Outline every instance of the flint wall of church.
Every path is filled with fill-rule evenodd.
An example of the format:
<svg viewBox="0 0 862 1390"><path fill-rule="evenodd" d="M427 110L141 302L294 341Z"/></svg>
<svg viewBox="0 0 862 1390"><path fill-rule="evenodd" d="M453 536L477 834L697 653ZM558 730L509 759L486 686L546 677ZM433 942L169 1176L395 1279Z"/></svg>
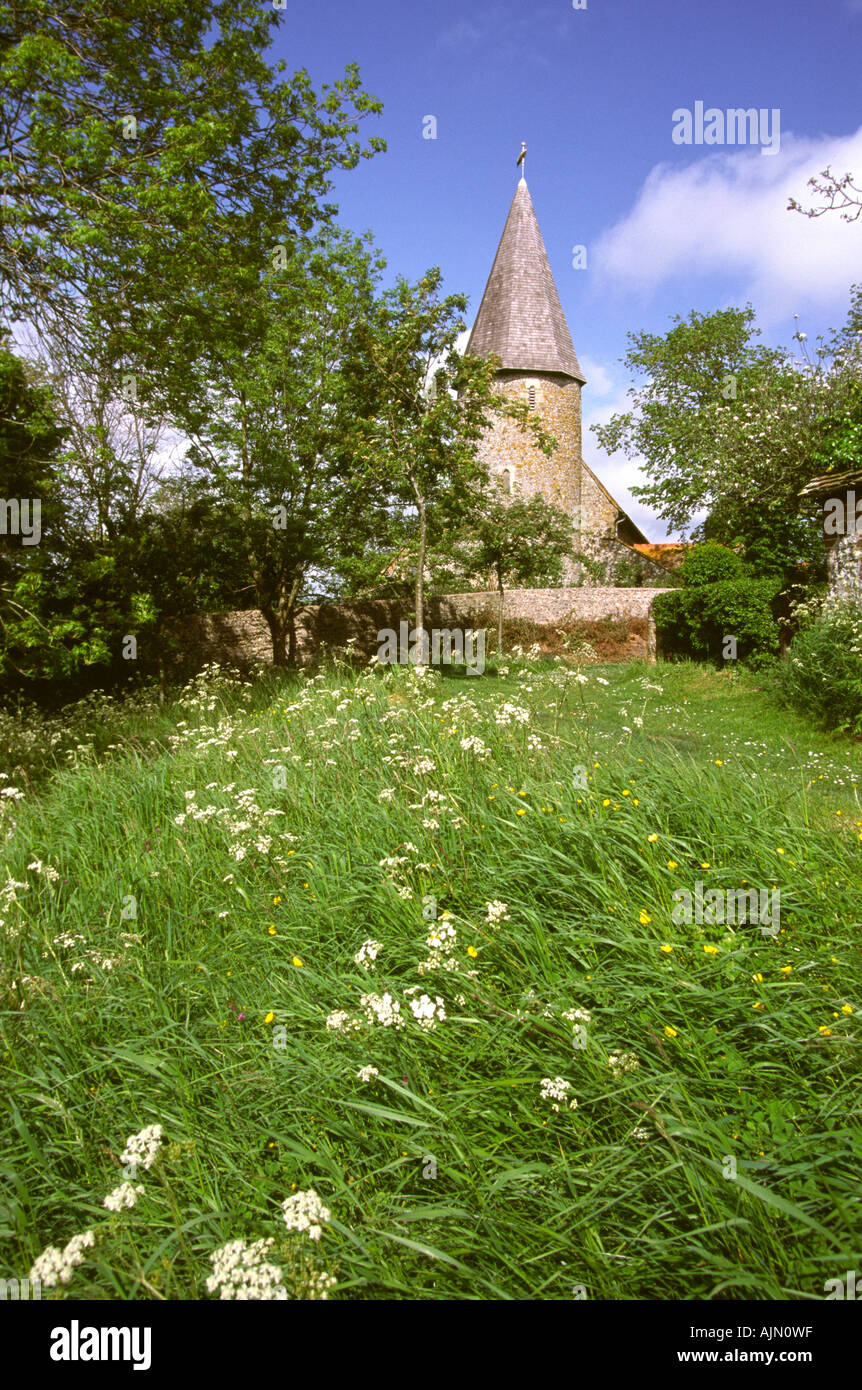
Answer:
<svg viewBox="0 0 862 1390"><path fill-rule="evenodd" d="M541 493L546 500L574 515L580 505L581 407L579 383L562 375L521 372L501 372L496 379L496 387L511 399L520 402L527 401L529 387L535 387L535 412L541 416L544 426L557 442L557 448L550 458L543 454L529 434L521 431L512 420L497 419L480 445L479 453L492 475L499 475L507 468L512 471L513 491L525 498Z"/></svg>

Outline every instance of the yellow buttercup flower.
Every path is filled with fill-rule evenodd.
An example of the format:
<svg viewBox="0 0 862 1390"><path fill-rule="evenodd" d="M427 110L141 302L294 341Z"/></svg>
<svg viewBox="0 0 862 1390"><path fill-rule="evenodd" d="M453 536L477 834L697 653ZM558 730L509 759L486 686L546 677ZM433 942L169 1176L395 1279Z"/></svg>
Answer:
<svg viewBox="0 0 862 1390"><path fill-rule="evenodd" d="M277 934L276 932L276 928L274 925L270 925L268 929L268 934L272 936Z"/></svg>
<svg viewBox="0 0 862 1390"><path fill-rule="evenodd" d="M703 948L704 953L712 955L719 953L719 947L712 944L705 944Z"/></svg>
<svg viewBox="0 0 862 1390"><path fill-rule="evenodd" d="M841 1011L845 1014L849 1015L854 1012L853 1008L848 1004L842 1005Z"/></svg>
<svg viewBox="0 0 862 1390"><path fill-rule="evenodd" d="M526 814L526 810L525 808L521 808L516 811L516 815L521 816Z"/></svg>
<svg viewBox="0 0 862 1390"><path fill-rule="evenodd" d="M474 946L470 945L467 950L468 956L475 959L478 955L478 951Z"/></svg>
<svg viewBox="0 0 862 1390"><path fill-rule="evenodd" d="M653 843L659 839L658 834L655 833L648 836L648 842Z"/></svg>
<svg viewBox="0 0 862 1390"><path fill-rule="evenodd" d="M832 1031L829 1027L821 1026L818 1030L822 1035L827 1036L831 1036Z"/></svg>
<svg viewBox="0 0 862 1390"><path fill-rule="evenodd" d="M645 909L642 909L639 916L639 920L642 925L646 925L650 923L652 919Z"/></svg>
<svg viewBox="0 0 862 1390"><path fill-rule="evenodd" d="M610 805L610 800L609 798L605 798L602 803L603 806L606 807Z"/></svg>
<svg viewBox="0 0 862 1390"><path fill-rule="evenodd" d="M760 1001L753 1003L752 1007L759 1010L765 1008L765 1004Z"/></svg>
<svg viewBox="0 0 862 1390"><path fill-rule="evenodd" d="M626 797L631 795L630 791L628 789L624 789L622 792L622 796Z"/></svg>
<svg viewBox="0 0 862 1390"><path fill-rule="evenodd" d="M271 1010L264 1018L264 1023L269 1024L273 1022L274 1018L274 1014Z"/></svg>
<svg viewBox="0 0 862 1390"><path fill-rule="evenodd" d="M303 961L297 956L292 957L292 963L295 967L300 968L303 966Z"/></svg>
<svg viewBox="0 0 862 1390"><path fill-rule="evenodd" d="M671 860L667 860L667 866L669 870L675 870L678 866L678 862Z"/></svg>
<svg viewBox="0 0 862 1390"><path fill-rule="evenodd" d="M673 1038L678 1036L678 1030L670 1026L665 1026L664 1031L665 1036L669 1038Z"/></svg>
<svg viewBox="0 0 862 1390"><path fill-rule="evenodd" d="M673 946L667 943L661 944L660 950L664 953L671 953L673 950Z"/></svg>
<svg viewBox="0 0 862 1390"><path fill-rule="evenodd" d="M784 974L788 974L792 972L793 968L791 965L780 967L780 973Z"/></svg>
<svg viewBox="0 0 862 1390"><path fill-rule="evenodd" d="M751 977L754 982L763 983L763 977L762 973L758 972Z"/></svg>
<svg viewBox="0 0 862 1390"><path fill-rule="evenodd" d="M708 869L710 866L709 862L703 861L701 861L700 866L700 867L704 869Z"/></svg>

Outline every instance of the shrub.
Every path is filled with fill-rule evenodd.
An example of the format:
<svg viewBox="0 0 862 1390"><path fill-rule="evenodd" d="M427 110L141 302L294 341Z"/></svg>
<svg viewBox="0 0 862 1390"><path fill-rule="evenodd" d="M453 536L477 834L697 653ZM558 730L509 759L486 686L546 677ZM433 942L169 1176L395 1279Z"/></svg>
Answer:
<svg viewBox="0 0 862 1390"><path fill-rule="evenodd" d="M757 580L746 579L703 583L658 595L652 606L658 639L665 654L722 661L725 636L736 637L738 658L743 659L757 654L775 652L778 647L778 628L774 614L774 608L781 586L779 581L767 579Z"/></svg>
<svg viewBox="0 0 862 1390"><path fill-rule="evenodd" d="M788 660L777 665L772 676L772 687L780 702L814 719L826 729L838 732L862 733L862 608L851 603L826 607L821 616L804 626L793 640Z"/></svg>
<svg viewBox="0 0 862 1390"><path fill-rule="evenodd" d="M716 542L709 541L692 549L685 558L680 571L683 586L687 588L725 581L741 581L745 575L745 565L741 558L730 549Z"/></svg>

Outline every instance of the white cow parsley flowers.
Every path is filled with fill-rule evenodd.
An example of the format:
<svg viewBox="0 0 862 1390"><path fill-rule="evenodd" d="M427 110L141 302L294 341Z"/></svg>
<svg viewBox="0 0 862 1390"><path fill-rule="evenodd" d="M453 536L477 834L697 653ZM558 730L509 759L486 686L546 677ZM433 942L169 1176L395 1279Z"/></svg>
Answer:
<svg viewBox="0 0 862 1390"><path fill-rule="evenodd" d="M553 1078L542 1078L540 1095L543 1100L549 1100L553 1102L551 1106L552 1111L559 1113L560 1103L566 1101L567 1095L571 1088L571 1083L560 1077ZM577 1109L577 1099L572 1099L569 1103L569 1109Z"/></svg>
<svg viewBox="0 0 862 1390"><path fill-rule="evenodd" d="M446 1017L443 999L438 996L433 1002L427 994L422 994L418 1000L411 997L409 1002L414 1018L424 1030L430 1030L435 1028L438 1021L444 1021ZM411 993L420 988L417 986L407 993Z"/></svg>
<svg viewBox="0 0 862 1390"><path fill-rule="evenodd" d="M357 1079L364 1083L368 1083L372 1081L374 1077L379 1076L379 1070L372 1065L368 1065L359 1069L357 1073Z"/></svg>
<svg viewBox="0 0 862 1390"><path fill-rule="evenodd" d="M608 1066L616 1078L639 1067L639 1060L635 1054L618 1050L610 1054L608 1058Z"/></svg>
<svg viewBox="0 0 862 1390"><path fill-rule="evenodd" d="M322 1233L322 1226L330 1221L331 1213L324 1205L314 1189L308 1189L294 1194L282 1203L285 1225L290 1230L307 1231L312 1241L318 1241Z"/></svg>
<svg viewBox="0 0 862 1390"><path fill-rule="evenodd" d="M362 945L360 949L353 957L354 963L362 967L367 970L373 970L377 956L382 949L382 944L376 940L368 939Z"/></svg>
<svg viewBox="0 0 862 1390"><path fill-rule="evenodd" d="M163 1129L160 1124L147 1127L138 1134L128 1138L121 1160L124 1164L133 1164L148 1169L153 1165L161 1149Z"/></svg>
<svg viewBox="0 0 862 1390"><path fill-rule="evenodd" d="M74 1269L84 1262L86 1249L94 1246L95 1242L94 1231L88 1231L72 1238L62 1251L50 1245L35 1262L30 1271L29 1277L31 1281L39 1280L44 1287L54 1287L58 1282L65 1285L69 1283Z"/></svg>
<svg viewBox="0 0 862 1390"><path fill-rule="evenodd" d="M218 1290L220 1300L257 1300L286 1301L289 1293L282 1283L283 1271L279 1266L266 1262L264 1258L274 1244L273 1238L259 1240L250 1245L244 1240L231 1241L210 1255L214 1273L205 1280L207 1289L211 1294Z"/></svg>
<svg viewBox="0 0 862 1390"><path fill-rule="evenodd" d="M388 991L382 995L368 994L360 997L360 1005L365 1011L367 1022L373 1024L375 1020L385 1027L392 1027L399 1029L404 1027L404 1021L401 1015L401 1005Z"/></svg>
<svg viewBox="0 0 862 1390"><path fill-rule="evenodd" d="M502 920L509 919L510 914L506 903L498 900L494 900L486 905L486 920L491 926L495 926Z"/></svg>
<svg viewBox="0 0 862 1390"><path fill-rule="evenodd" d="M592 1020L591 1014L586 1010L577 1008L573 1008L562 1013L562 1018L573 1023L579 1022L585 1024L589 1024Z"/></svg>
<svg viewBox="0 0 862 1390"><path fill-rule="evenodd" d="M130 1209L134 1207L139 1195L143 1195L144 1187L140 1185L134 1187L127 1182L120 1185L104 1198L103 1206L111 1211L118 1212L124 1209Z"/></svg>

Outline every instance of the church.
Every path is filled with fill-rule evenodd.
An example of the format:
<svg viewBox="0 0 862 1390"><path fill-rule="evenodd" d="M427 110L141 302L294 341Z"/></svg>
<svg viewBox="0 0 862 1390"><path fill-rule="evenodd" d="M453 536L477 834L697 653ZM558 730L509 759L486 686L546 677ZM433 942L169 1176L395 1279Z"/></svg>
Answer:
<svg viewBox="0 0 862 1390"><path fill-rule="evenodd" d="M517 185L468 344L467 353L499 360L496 383L500 393L529 404L558 443L549 459L513 421L499 418L485 436L479 451L491 477L499 478L507 493L526 498L538 494L570 514L576 529L573 559L566 564L566 583L612 583L620 560L642 573L644 583L666 576L667 570L657 562L656 549L584 461L582 454L581 393L585 381L564 314L525 177ZM597 579L597 562L604 566L605 576Z"/></svg>

